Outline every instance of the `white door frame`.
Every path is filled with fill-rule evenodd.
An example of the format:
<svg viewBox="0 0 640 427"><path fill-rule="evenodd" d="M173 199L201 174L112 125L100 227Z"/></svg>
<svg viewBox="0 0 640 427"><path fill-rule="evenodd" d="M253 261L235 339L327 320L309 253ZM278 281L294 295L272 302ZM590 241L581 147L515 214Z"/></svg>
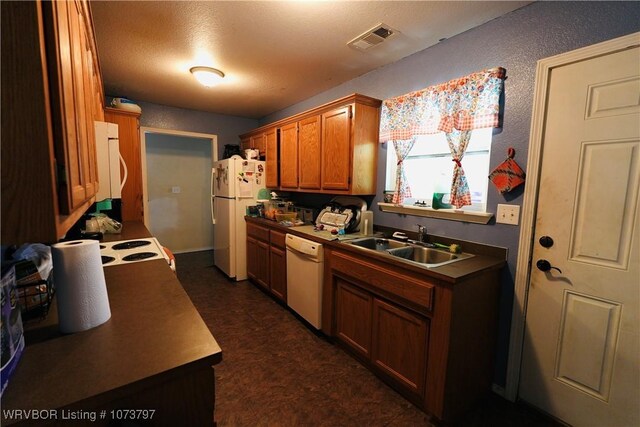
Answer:
<svg viewBox="0 0 640 427"><path fill-rule="evenodd" d="M537 210L537 202L539 190L545 118L549 80L551 71L555 68L576 62L634 47L640 45L640 32L625 36L537 61L535 89L534 94L527 167L527 181L524 194L521 225L519 241L515 280L514 301L512 312L509 351L505 389L505 397L512 401L516 400L518 392L525 327L525 322L531 263L533 248L534 227Z"/></svg>
<svg viewBox="0 0 640 427"><path fill-rule="evenodd" d="M218 152L217 135L184 131L147 127L140 127L141 151L141 162L143 191L143 201L144 223L147 229L150 229L149 215L148 198L147 175L146 150L146 134L161 134L208 139L211 141L212 157L212 162L218 161Z"/></svg>

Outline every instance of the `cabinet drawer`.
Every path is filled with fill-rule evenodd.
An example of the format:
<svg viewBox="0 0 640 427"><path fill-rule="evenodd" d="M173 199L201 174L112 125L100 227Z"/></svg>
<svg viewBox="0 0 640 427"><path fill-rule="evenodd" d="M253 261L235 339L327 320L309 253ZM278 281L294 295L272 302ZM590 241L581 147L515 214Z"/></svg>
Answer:
<svg viewBox="0 0 640 427"><path fill-rule="evenodd" d="M265 242L269 242L269 229L252 223L247 222L247 235L263 241Z"/></svg>
<svg viewBox="0 0 640 427"><path fill-rule="evenodd" d="M386 269L378 265L362 260L356 258L344 253L333 251L331 253L331 268L336 271L355 279L372 287L382 292L387 296L397 296L420 307L429 311L433 310L434 289L434 285L425 282L404 274L399 270Z"/></svg>
<svg viewBox="0 0 640 427"><path fill-rule="evenodd" d="M270 230L270 241L271 245L277 247L281 249L286 249L285 242L286 237L286 233L281 232L276 230Z"/></svg>

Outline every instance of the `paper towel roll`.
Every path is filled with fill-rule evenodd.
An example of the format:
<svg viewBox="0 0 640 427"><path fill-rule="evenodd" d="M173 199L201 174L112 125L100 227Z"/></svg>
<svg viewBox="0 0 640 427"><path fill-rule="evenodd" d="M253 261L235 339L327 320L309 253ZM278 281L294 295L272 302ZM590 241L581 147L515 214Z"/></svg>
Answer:
<svg viewBox="0 0 640 427"><path fill-rule="evenodd" d="M59 330L64 333L70 333L82 331L95 327L107 321L111 315L100 251L99 242L95 240L78 240L59 243L52 245L53 272L58 304Z"/></svg>

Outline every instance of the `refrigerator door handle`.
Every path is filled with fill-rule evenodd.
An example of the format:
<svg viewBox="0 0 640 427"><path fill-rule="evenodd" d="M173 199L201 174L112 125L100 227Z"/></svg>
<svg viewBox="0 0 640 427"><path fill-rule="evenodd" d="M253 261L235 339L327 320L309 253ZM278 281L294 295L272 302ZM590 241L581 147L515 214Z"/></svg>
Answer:
<svg viewBox="0 0 640 427"><path fill-rule="evenodd" d="M211 181L210 179L211 185L211 194L212 198L215 194L214 189L214 184L216 172L216 168L214 166L211 170Z"/></svg>
<svg viewBox="0 0 640 427"><path fill-rule="evenodd" d="M124 172L124 176L121 183L120 188L121 192L122 191L127 181L128 175L128 171L126 163L120 152L119 154L119 160L123 168Z"/></svg>
<svg viewBox="0 0 640 427"><path fill-rule="evenodd" d="M215 197L212 196L210 199L211 207L211 214L212 224L216 224L214 206L214 201Z"/></svg>

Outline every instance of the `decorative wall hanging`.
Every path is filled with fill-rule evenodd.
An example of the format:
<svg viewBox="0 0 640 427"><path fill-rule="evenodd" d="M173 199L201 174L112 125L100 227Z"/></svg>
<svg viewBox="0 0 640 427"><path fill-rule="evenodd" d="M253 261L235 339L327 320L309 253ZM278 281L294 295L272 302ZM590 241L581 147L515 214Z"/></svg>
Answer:
<svg viewBox="0 0 640 427"><path fill-rule="evenodd" d="M506 73L505 68L497 67L478 72L438 85L431 86L424 89L384 101L382 105L379 142L392 141L398 154L398 168L393 203L401 204L405 197L410 197L411 192L404 176L404 168L402 162L415 142L417 136L445 132L451 150L454 169L451 191L451 203L457 208L472 204L467 182L461 162L469 140L471 131L475 129L500 126L500 113L499 102Z"/></svg>
<svg viewBox="0 0 640 427"><path fill-rule="evenodd" d="M504 194L512 190L525 182L525 173L520 167L514 159L515 153L514 148L510 147L507 151L507 159L499 165L490 173L489 178L499 191Z"/></svg>

